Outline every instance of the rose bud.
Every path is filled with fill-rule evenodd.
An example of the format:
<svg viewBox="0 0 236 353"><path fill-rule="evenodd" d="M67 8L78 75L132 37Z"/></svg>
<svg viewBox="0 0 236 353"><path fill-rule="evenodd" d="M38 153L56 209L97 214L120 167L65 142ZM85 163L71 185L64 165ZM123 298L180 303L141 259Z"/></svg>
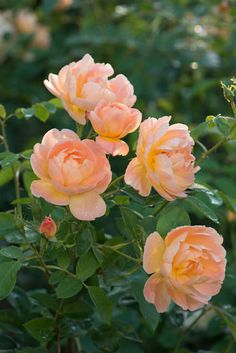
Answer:
<svg viewBox="0 0 236 353"><path fill-rule="evenodd" d="M52 238L56 235L57 229L56 223L54 221L51 217L45 217L43 221L41 223L39 228L39 232L45 236L47 238Z"/></svg>

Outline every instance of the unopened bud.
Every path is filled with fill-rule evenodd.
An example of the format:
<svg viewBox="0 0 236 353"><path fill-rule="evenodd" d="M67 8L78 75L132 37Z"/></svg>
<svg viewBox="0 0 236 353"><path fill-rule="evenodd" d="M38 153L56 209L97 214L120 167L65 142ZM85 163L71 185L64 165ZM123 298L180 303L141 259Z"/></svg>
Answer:
<svg viewBox="0 0 236 353"><path fill-rule="evenodd" d="M222 82L221 83L221 84L223 91L224 96L226 100L230 103L233 101L234 97L234 93L231 89L231 87L227 86Z"/></svg>
<svg viewBox="0 0 236 353"><path fill-rule="evenodd" d="M45 217L43 221L41 223L39 228L39 232L45 236L47 238L53 238L55 235L57 231L57 227L55 222L54 221L51 217Z"/></svg>

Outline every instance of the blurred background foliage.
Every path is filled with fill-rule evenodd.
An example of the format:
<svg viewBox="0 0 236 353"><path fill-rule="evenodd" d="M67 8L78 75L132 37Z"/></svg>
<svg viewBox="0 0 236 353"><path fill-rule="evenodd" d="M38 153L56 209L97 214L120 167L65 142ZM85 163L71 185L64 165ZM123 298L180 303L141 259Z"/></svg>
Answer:
<svg viewBox="0 0 236 353"><path fill-rule="evenodd" d="M229 82L230 77L236 75L236 1L206 0L162 0L157 1L145 0L128 1L112 0L81 0L67 1L49 0L0 0L0 101L6 108L8 113L12 113L19 107L29 107L38 102L53 98L43 85L43 81L50 72L55 73L64 65L72 61L77 61L86 53L90 53L97 62L111 62L116 74L124 73L133 84L138 98L136 105L143 113L144 118L151 116L173 115L173 122L182 122L188 124L192 130L205 120L206 116L220 114L227 116L232 114L229 106L222 95L220 81ZM84 319L89 308L79 310L73 315L73 303L68 303L69 317L65 323L65 328L72 336L82 332L82 347L86 347L86 352L104 352L133 353L173 352L179 337L179 325L184 328L193 322L193 318L178 309L162 319L155 334L142 320L135 305L127 293L116 312L118 320L115 327L91 327L89 322L85 320L77 327L77 316ZM224 192L209 201L203 192L199 198L212 206L220 221L218 229L225 237L225 245L229 250L228 276L221 294L216 299L216 303L229 306L235 311L236 229L236 144L233 140L202 164L202 171L198 173L197 182L206 183ZM236 352L235 345L225 324L227 319L222 320L210 310L198 324L191 337L185 337L188 350L179 350L174 353L200 352L231 353ZM32 148L33 144L39 141L44 133L52 127L66 127L74 129L74 124L65 111L59 110L44 122L31 117L27 120L12 118L8 125L9 144L13 152L21 152ZM195 132L196 140L200 137L200 142L196 144L195 154L199 157L204 147L208 148L222 138L222 131L214 127L210 128L204 125L199 134ZM12 183L10 182L1 186L0 210L7 210L11 207L10 202L15 198ZM9 301L12 307L17 307L15 303L20 297L23 315L28 315L27 298L20 289L10 296ZM192 211L191 205L186 207L191 216L192 224L203 224L215 226L211 219L206 220L203 215L197 215ZM113 169L118 175L122 174L129 159L116 158L112 163ZM24 275L21 280L25 287L34 285L33 277ZM23 337L29 346L35 345L33 338ZM106 228L112 232L114 221L111 217ZM137 134L128 137L130 145L134 145ZM231 323L230 329L236 336L236 323ZM143 204L138 202L136 206L138 212L142 212ZM143 221L145 230L153 227ZM35 302L31 302L32 310L36 310ZM126 323L127 327L121 327L120 321ZM222 197L226 207L222 206ZM114 210L114 219L118 212ZM95 224L99 228L100 220ZM95 346L87 336L93 339ZM176 205L183 205L180 200ZM122 272L122 262L119 268ZM30 353L31 349L23 352Z"/></svg>

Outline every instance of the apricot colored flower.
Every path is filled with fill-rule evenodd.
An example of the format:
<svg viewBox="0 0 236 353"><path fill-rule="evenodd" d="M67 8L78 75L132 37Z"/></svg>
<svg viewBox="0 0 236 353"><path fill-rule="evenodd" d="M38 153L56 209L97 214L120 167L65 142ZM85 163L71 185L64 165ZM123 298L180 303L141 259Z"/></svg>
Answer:
<svg viewBox="0 0 236 353"><path fill-rule="evenodd" d="M39 228L39 232L45 236L45 237L50 239L55 237L57 231L57 227L55 222L54 221L51 217L45 217L43 221L41 223Z"/></svg>
<svg viewBox="0 0 236 353"><path fill-rule="evenodd" d="M130 133L136 130L140 124L142 116L141 112L137 109L131 108L121 103L115 102L107 105L106 102L102 102L98 104L94 111L90 112L89 119L94 129L99 135L96 140L100 146L104 149L105 153L110 154L114 156L119 155L125 155L129 152L129 148L127 144L123 141L121 139Z"/></svg>
<svg viewBox="0 0 236 353"><path fill-rule="evenodd" d="M48 80L44 80L44 83L47 89L54 95L61 99L65 108L73 119L79 123L84 125L86 122L86 111L90 111L94 109L97 104L102 100L111 101L115 99L114 95L108 86L108 80L107 78L113 74L113 69L110 64L95 63L92 57L87 53L82 59L77 62L73 62L65 66L60 70L58 75L54 74L49 74Z"/></svg>
<svg viewBox="0 0 236 353"><path fill-rule="evenodd" d="M170 201L174 200L178 197L182 198L186 196L185 190L193 183L195 178L194 174L200 169L194 166L195 157L191 154L194 142L189 133L188 127L183 124L177 124L169 125L171 117L165 116L159 119L153 118L149 118L141 123L136 154L137 156L129 164L126 170L125 177L126 184L130 185L139 192L140 196L149 196L152 187L164 198Z"/></svg>
<svg viewBox="0 0 236 353"><path fill-rule="evenodd" d="M81 220L93 220L104 215L106 210L106 205L100 194L104 192L108 186L111 180L111 174L110 165L103 151L95 141L89 140L80 140L76 134L70 130L64 129L60 131L56 129L52 129L45 134L41 144L37 143L34 147L34 151L31 157L31 164L34 172L40 179L32 182L31 187L32 194L37 197L41 197L50 203L57 205L68 205L72 214L77 218Z"/></svg>
<svg viewBox="0 0 236 353"><path fill-rule="evenodd" d="M15 20L16 26L19 31L20 32L26 34L34 33L36 30L38 23L37 18L33 12L29 12L29 11L25 9L21 9L16 15Z"/></svg>
<svg viewBox="0 0 236 353"><path fill-rule="evenodd" d="M186 310L194 311L208 303L212 296L216 295L220 291L225 275L225 270L226 262L225 258L226 252L222 245L223 239L213 228L202 226L181 226L169 232L164 240L161 237L157 232L150 234L147 239L144 250L143 266L146 273L151 274L144 287L144 296L147 301L155 305L158 312L166 312L171 300Z"/></svg>

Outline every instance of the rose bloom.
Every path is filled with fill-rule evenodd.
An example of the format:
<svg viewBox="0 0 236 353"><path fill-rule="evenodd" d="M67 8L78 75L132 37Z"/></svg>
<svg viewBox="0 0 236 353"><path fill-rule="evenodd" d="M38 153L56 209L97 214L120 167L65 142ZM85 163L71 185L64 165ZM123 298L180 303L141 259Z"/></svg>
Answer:
<svg viewBox="0 0 236 353"><path fill-rule="evenodd" d="M182 198L186 196L185 190L193 184L195 178L194 174L200 169L194 166L195 157L191 154L194 142L189 133L188 127L183 124L177 124L169 125L171 117L165 116L159 119L153 118L149 118L141 123L137 149L136 153L137 157L130 162L126 170L125 177L126 184L130 185L139 192L140 196L149 196L152 187L164 198L170 201L174 200L178 197Z"/></svg>
<svg viewBox="0 0 236 353"><path fill-rule="evenodd" d="M32 42L33 47L42 49L46 49L50 46L51 40L49 29L47 26L39 25L38 25L35 30L34 34L33 43Z"/></svg>
<svg viewBox="0 0 236 353"><path fill-rule="evenodd" d="M58 9L62 10L67 8L72 5L73 1L74 0L58 0L57 4L56 4L55 8Z"/></svg>
<svg viewBox="0 0 236 353"><path fill-rule="evenodd" d="M118 75L109 81L108 79L114 72L112 66L108 64L95 63L92 57L87 53L82 59L65 66L60 70L58 75L53 74L49 74L48 80L44 81L46 88L54 95L62 100L64 107L75 121L83 125L86 123L86 113L95 109L96 105L102 101L106 101L107 104L114 102L119 102L131 107L136 100L136 96L134 94L133 86L124 75Z"/></svg>
<svg viewBox="0 0 236 353"><path fill-rule="evenodd" d="M77 62L73 62L70 64L65 66L60 70L58 75L53 74L49 74L48 80L44 81L46 88L54 95L61 99L65 108L73 119L79 123L84 125L86 122L86 111L90 111L94 109L98 102L104 99L108 101L114 100L114 95L108 87L108 82L107 78L113 74L113 69L110 64L95 63L92 57L87 53L82 59Z"/></svg>
<svg viewBox="0 0 236 353"><path fill-rule="evenodd" d="M144 269L148 274L152 274L147 281L144 288L144 296L147 301L155 305L158 312L166 312L171 300L186 310L194 311L200 308L219 292L225 276L225 270L226 262L225 258L226 252L222 245L223 239L213 228L202 226L181 226L169 232L164 241L157 232L150 234L147 239L144 250L143 265Z"/></svg>
<svg viewBox="0 0 236 353"><path fill-rule="evenodd" d="M41 144L37 143L34 147L34 151L31 157L31 164L34 172L40 179L32 182L31 187L32 194L37 197L42 197L48 202L57 205L68 205L72 214L79 220L92 220L105 214L106 210L106 205L100 194L106 190L111 180L111 174L110 165L103 151L95 141L89 140L80 140L76 134L70 130L64 129L60 131L56 129L52 129L45 134Z"/></svg>
<svg viewBox="0 0 236 353"><path fill-rule="evenodd" d="M24 9L22 10L20 10L16 15L15 21L17 29L19 30L19 32L26 34L34 33L36 29L37 25L37 18L33 12L29 12L28 10Z"/></svg>
<svg viewBox="0 0 236 353"><path fill-rule="evenodd" d="M43 221L41 223L39 228L39 232L45 236L46 238L50 239L55 237L57 231L57 227L55 222L54 221L51 217L45 217Z"/></svg>
<svg viewBox="0 0 236 353"><path fill-rule="evenodd" d="M90 112L88 117L94 129L99 135L96 139L98 143L104 150L108 154L112 154L113 156L120 155L127 155L129 151L129 147L125 142L120 140L128 134L136 130L140 124L142 118L142 114L139 110L129 107L121 103L115 102L107 105L106 102L102 102L98 104L94 111Z"/></svg>

